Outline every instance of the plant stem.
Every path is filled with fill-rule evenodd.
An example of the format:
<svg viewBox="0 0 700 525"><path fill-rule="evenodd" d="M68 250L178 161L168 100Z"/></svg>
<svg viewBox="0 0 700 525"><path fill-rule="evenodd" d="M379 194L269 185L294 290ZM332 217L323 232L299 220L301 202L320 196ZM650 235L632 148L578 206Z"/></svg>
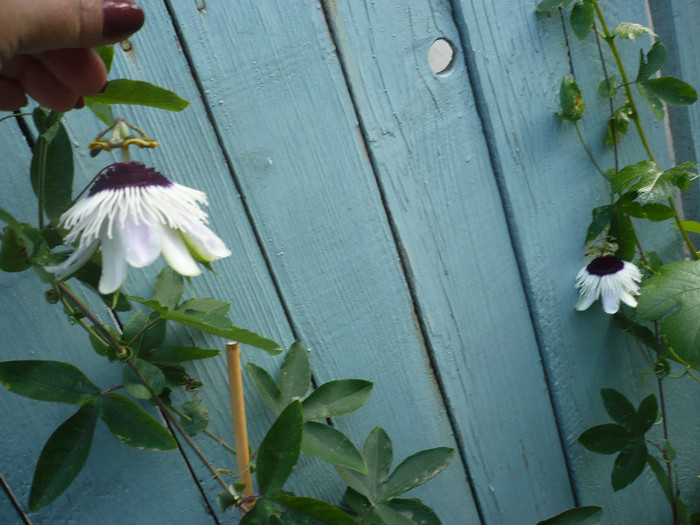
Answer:
<svg viewBox="0 0 700 525"><path fill-rule="evenodd" d="M596 169L601 175L605 176L604 172L598 164L595 159L592 153L586 143L579 126L578 122L577 120L574 124L578 137L583 147L590 159Z"/></svg>
<svg viewBox="0 0 700 525"><path fill-rule="evenodd" d="M202 432L217 442L217 444L221 446L228 451L235 455L236 454L236 450L218 436L207 429L204 429ZM186 414L180 410L173 406L169 406L171 407L167 407L169 412L175 413L177 415L183 418L187 419L191 421L191 418Z"/></svg>
<svg viewBox="0 0 700 525"><path fill-rule="evenodd" d="M614 37L609 31L602 13L598 4L593 3L596 14L600 22L604 38L611 50L621 76L621 82L624 89L627 101L631 109L631 117L637 130L643 146L650 160L658 166L654 155L643 128L635 102L621 57L614 41ZM681 218L678 212L672 197L668 199L670 208L672 209L677 226L690 253L695 260L700 260L700 255L695 248L687 232L681 223Z"/></svg>
<svg viewBox="0 0 700 525"><path fill-rule="evenodd" d="M121 345L107 329L78 297L61 281L55 280L54 284L94 325L104 336L117 353L117 355L125 355L124 349ZM160 398L151 391L152 396L164 416L167 417L212 475L222 486L227 493L231 492L227 483L219 474L213 466L176 419L170 416L167 407ZM143 384L150 390L148 383L135 365L130 360L126 360L126 363L132 370Z"/></svg>

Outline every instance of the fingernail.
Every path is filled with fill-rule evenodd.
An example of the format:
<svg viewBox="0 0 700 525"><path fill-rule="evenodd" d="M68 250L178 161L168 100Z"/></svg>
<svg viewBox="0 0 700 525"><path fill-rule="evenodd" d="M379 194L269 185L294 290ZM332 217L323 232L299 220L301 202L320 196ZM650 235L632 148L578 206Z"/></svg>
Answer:
<svg viewBox="0 0 700 525"><path fill-rule="evenodd" d="M109 85L109 81L108 80L100 90L98 93L104 93L107 89Z"/></svg>
<svg viewBox="0 0 700 525"><path fill-rule="evenodd" d="M145 19L144 13L138 5L128 0L103 0L103 36L107 38L122 37L128 36L135 32L142 27Z"/></svg>
<svg viewBox="0 0 700 525"><path fill-rule="evenodd" d="M85 101L83 97L81 96L79 96L79 97L75 105L74 104L74 109L81 109L85 107Z"/></svg>

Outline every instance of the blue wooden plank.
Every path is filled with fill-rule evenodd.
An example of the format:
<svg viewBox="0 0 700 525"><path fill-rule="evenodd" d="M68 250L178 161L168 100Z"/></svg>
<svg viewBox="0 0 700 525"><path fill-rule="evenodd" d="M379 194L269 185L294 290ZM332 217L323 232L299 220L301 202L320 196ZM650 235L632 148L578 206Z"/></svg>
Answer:
<svg viewBox="0 0 700 525"><path fill-rule="evenodd" d="M487 149L471 92L462 49L449 5L441 2L414 2L409 5L349 2L328 2L332 27L381 183L408 265L431 349L458 430L486 523L528 523L573 503L565 462L520 279ZM439 37L451 42L455 56L452 68L439 75L432 74L427 60L430 47Z"/></svg>
<svg viewBox="0 0 700 525"><path fill-rule="evenodd" d="M546 17L533 14L535 2L516 3L504 1L460 2L464 39L473 50L473 66L478 76L487 127L493 141L494 160L502 183L528 287L560 418L565 433L581 503L604 505L608 523L666 523L669 519L666 502L647 472L643 479L615 495L610 487L611 458L591 454L575 441L584 428L607 421L598 392L601 387L614 387L638 401L647 393L638 378L646 366L631 341L618 335L609 320L596 306L579 315L572 310L577 297L572 285L576 272L584 264L582 243L590 217L590 209L606 201L607 189L586 158L573 129L561 125L553 115L558 103L557 89L562 76L570 72L569 55L592 114L605 110L604 102L595 99L595 90L600 77L586 74L599 66L592 42L564 41L559 13ZM601 3L611 20L626 20L644 23L645 2ZM611 153L600 143L600 123L583 124L587 139L606 168L612 165ZM667 141L661 124L650 122L652 140L661 146L660 161L666 165L669 156L663 149ZM637 139L631 135L622 163L644 158ZM638 56L638 44L623 49L628 56Z"/></svg>
<svg viewBox="0 0 700 525"><path fill-rule="evenodd" d="M337 421L359 443L376 423L385 426L394 440L397 458L427 447L455 443L440 398L428 369L420 335L416 330L411 301L376 183L357 130L355 116L322 13L313 2L270 2L259 4L239 4L235 11L210 2L205 13L198 13L190 2L172 2L175 9L217 125L250 209L297 334L311 349L311 360L321 382L336 377L363 377L376 380L373 400L359 415ZM476 519L464 473L457 462L425 494L446 522Z"/></svg>

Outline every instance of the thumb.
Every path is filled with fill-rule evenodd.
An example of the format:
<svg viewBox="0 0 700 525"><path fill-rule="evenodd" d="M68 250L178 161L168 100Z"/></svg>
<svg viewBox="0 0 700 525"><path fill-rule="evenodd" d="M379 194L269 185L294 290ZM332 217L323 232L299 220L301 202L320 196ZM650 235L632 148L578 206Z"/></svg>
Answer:
<svg viewBox="0 0 700 525"><path fill-rule="evenodd" d="M140 7L129 0L3 0L3 15L0 19L0 59L8 60L18 54L35 53L51 49L90 47L114 43L124 39L139 29L143 25L145 17Z"/></svg>

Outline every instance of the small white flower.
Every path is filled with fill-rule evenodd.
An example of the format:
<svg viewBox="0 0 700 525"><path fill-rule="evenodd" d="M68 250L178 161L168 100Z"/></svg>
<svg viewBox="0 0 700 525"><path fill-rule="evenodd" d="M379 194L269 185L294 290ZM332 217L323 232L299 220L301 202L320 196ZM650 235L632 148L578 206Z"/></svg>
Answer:
<svg viewBox="0 0 700 525"><path fill-rule="evenodd" d="M97 178L86 197L77 202L61 216L60 225L70 231L63 241L68 245L80 238L79 246L64 262L56 266L45 267L47 271L68 276L89 260L100 245L102 253L102 272L98 288L100 293L108 294L118 290L126 279L128 265L139 268L144 267L154 262L162 252L167 263L177 272L186 276L200 275L201 269L196 261L207 263L227 256L231 253L220 238L205 225L208 221L207 213L200 209L199 204L208 204L205 193L172 182L154 169L136 162L112 164Z"/></svg>
<svg viewBox="0 0 700 525"><path fill-rule="evenodd" d="M596 300L602 296L603 310L610 315L618 312L621 301L632 307L637 307L637 302L634 296L639 294L639 283L643 277L637 266L629 262L623 261L612 255L598 256L578 272L576 280L576 287L579 291L580 297L575 309L581 311L585 310Z"/></svg>

